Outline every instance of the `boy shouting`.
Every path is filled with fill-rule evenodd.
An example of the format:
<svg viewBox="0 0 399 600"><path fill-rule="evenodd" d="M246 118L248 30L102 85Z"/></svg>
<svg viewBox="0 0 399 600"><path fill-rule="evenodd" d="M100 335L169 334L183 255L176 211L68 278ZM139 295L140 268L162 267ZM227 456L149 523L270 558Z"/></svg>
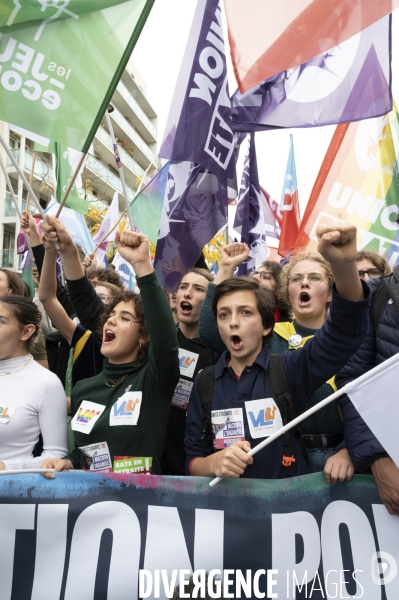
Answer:
<svg viewBox="0 0 399 600"><path fill-rule="evenodd" d="M317 232L319 241L318 250L331 265L335 281L329 317L325 324L303 348L293 352L285 352L282 356L283 375L288 387L277 402L271 391L269 367L272 355L265 344L274 324L274 305L260 289L256 282L244 278L228 279L216 288L212 304L212 310L217 321L219 332L227 348L211 373L203 373L211 390L211 406L205 409L204 392L206 386L199 384L201 373L194 383L187 416L186 433L187 472L196 476L243 477L276 479L306 473L306 462L300 446L299 433L290 431L259 452L254 459L247 454L251 447L273 433L289 420L307 409L307 398L323 383L339 371L361 343L367 332L369 296L368 288L359 279L356 266L356 227L348 223L333 223L319 226ZM282 398L287 402L284 408L281 402Z"/></svg>

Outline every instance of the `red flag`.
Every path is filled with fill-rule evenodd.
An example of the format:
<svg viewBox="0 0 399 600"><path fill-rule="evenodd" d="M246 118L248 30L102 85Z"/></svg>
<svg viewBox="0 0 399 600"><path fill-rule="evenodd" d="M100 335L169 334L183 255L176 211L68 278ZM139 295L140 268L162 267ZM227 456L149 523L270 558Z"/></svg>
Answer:
<svg viewBox="0 0 399 600"><path fill-rule="evenodd" d="M294 0L252 0L246 3L241 0L224 0L228 24L230 46L233 65L241 93L245 92L274 75L294 67L338 45L371 25L399 7L399 0Z"/></svg>
<svg viewBox="0 0 399 600"><path fill-rule="evenodd" d="M281 256L286 257L293 251L297 238L300 226L300 221L299 204L294 153L293 137L290 133L290 150L287 165L281 201L280 206L280 210L282 214L280 240L278 252Z"/></svg>

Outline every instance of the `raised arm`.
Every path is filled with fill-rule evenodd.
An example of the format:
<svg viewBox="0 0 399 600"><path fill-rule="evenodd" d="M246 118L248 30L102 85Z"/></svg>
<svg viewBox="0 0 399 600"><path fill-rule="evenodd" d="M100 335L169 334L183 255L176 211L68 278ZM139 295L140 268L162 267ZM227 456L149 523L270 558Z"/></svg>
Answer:
<svg viewBox="0 0 399 600"><path fill-rule="evenodd" d="M199 322L199 336L203 344L220 354L226 349L218 330L216 321L211 310L211 305L216 285L234 276L234 272L239 265L247 259L249 253L249 249L246 244L238 243L234 243L226 246L222 249L220 267L218 272L215 277L214 282L209 283L205 299L201 307Z"/></svg>
<svg viewBox="0 0 399 600"><path fill-rule="evenodd" d="M68 315L56 297L57 284L56 267L57 251L53 243L48 243L45 236L43 236L46 253L45 254L39 286L39 298L43 305L45 310L50 318L53 324L71 346L73 334L76 328L76 324Z"/></svg>

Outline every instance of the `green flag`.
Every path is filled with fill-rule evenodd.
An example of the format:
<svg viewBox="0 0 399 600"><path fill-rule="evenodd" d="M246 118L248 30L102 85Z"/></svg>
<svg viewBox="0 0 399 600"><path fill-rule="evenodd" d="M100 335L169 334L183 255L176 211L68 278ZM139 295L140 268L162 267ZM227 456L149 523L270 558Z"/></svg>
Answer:
<svg viewBox="0 0 399 600"><path fill-rule="evenodd" d="M50 142L48 147L35 143L33 147L33 152L48 152L55 155L56 165L55 171L56 183L56 189L55 198L60 204L74 172L74 161L76 165L78 160L73 161L73 154L77 154L80 158L81 154L56 142ZM66 206L75 210L84 216L87 213L90 202L89 201L79 197L75 181L71 189L65 204Z"/></svg>
<svg viewBox="0 0 399 600"><path fill-rule="evenodd" d="M0 119L40 136L46 145L49 140L86 153L88 149L155 0L66 0L62 2L9 0L1 0L0 15Z"/></svg>

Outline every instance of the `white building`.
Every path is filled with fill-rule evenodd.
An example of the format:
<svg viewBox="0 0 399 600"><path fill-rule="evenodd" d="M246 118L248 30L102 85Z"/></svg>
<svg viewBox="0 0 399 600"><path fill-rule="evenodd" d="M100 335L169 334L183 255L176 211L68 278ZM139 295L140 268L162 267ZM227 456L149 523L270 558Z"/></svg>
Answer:
<svg viewBox="0 0 399 600"><path fill-rule="evenodd" d="M117 140L129 197L132 198L148 166L152 163L157 166L157 116L148 100L146 85L130 60L117 87L111 102L115 110L111 114L111 120ZM122 187L115 161L111 140L104 118L93 140L94 153L89 153L84 171L82 175L83 188L78 192L100 208L106 209L111 201L115 191L119 191L120 209L123 210L125 206L122 194ZM16 252L16 241L19 231L19 222L13 201L1 171L0 172L0 266L18 269L19 257ZM44 209L47 205L53 192L54 176L51 153L36 153L34 165L32 188ZM11 131L8 124L0 121L0 132L8 142L28 181L31 175L33 159L33 145L32 141ZM26 209L27 191L0 144L0 153L7 166L7 170L21 210ZM36 212L35 206L30 199L30 211Z"/></svg>

